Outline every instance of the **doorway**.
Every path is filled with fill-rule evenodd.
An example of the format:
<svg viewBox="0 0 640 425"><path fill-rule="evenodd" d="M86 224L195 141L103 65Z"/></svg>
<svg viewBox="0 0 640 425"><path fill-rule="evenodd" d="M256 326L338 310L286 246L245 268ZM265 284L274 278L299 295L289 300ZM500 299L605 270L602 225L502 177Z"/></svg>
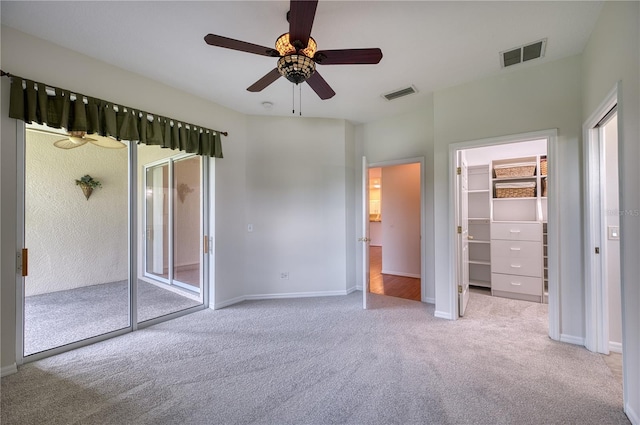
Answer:
<svg viewBox="0 0 640 425"><path fill-rule="evenodd" d="M618 140L618 120L617 85L609 94L605 100L584 125L585 179L585 247L584 258L586 282L585 300L586 332L585 345L589 350L605 354L623 352L622 329L620 266L620 217L625 213L619 209Z"/></svg>
<svg viewBox="0 0 640 425"><path fill-rule="evenodd" d="M451 289L457 318L464 314L465 284L465 276L472 288L490 295L549 304L549 335L554 339L559 339L559 315L557 277L557 240L553 162L556 132L552 130L461 143L450 145L450 160L454 171L450 181L451 207L456 213L452 220L452 258L456 258ZM468 212L464 214L460 183L467 181L467 194L464 198ZM462 245L467 245L468 261L462 250ZM462 172L466 163L467 176L459 176ZM463 244L464 229L468 232Z"/></svg>
<svg viewBox="0 0 640 425"><path fill-rule="evenodd" d="M365 241L365 264L363 289L365 306L367 292L375 294L398 297L418 301L424 301L424 251L422 234L424 214L423 202L424 198L422 180L424 165L422 158L411 159L373 164L363 167L363 199L367 212L363 218Z"/></svg>

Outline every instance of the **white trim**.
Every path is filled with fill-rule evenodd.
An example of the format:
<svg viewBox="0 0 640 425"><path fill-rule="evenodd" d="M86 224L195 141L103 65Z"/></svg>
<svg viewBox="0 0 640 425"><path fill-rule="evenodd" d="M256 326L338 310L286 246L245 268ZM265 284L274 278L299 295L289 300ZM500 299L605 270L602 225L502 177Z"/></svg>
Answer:
<svg viewBox="0 0 640 425"><path fill-rule="evenodd" d="M434 317L444 319L451 320L455 320L456 318L452 316L453 315L449 312L445 312L436 310L434 313ZM435 303L435 298L434 300L434 305Z"/></svg>
<svg viewBox="0 0 640 425"><path fill-rule="evenodd" d="M222 309L223 308L242 302L246 300L246 297L242 296L240 297L236 297L228 300L213 304L214 303L210 304L210 308L214 310Z"/></svg>
<svg viewBox="0 0 640 425"><path fill-rule="evenodd" d="M348 294L346 290L338 290L334 291L324 291L304 292L286 293L264 294L257 294L244 296L245 300L259 300L276 299L299 298L315 297L336 296L344 296Z"/></svg>
<svg viewBox="0 0 640 425"><path fill-rule="evenodd" d="M391 271L383 270L382 269L381 274L387 274L404 277L415 278L420 279L421 275L420 274Z"/></svg>
<svg viewBox="0 0 640 425"><path fill-rule="evenodd" d="M538 131L474 140L449 144L449 224L449 254L450 264L448 276L449 282L449 307L452 320L456 320L458 316L458 296L456 280L456 249L455 200L456 186L455 181L456 157L457 151L466 149L543 139L547 139L547 152L549 175L558 176L557 153L557 128ZM548 309L549 337L554 340L560 340L560 271L561 263L558 256L560 252L559 213L557 202L559 195L559 189L558 178L549 180L549 192L552 196L548 196L548 227L549 277L549 305Z"/></svg>
<svg viewBox="0 0 640 425"><path fill-rule="evenodd" d="M18 364L14 363L13 364L6 366L2 367L0 370L0 377L3 377L17 373L17 365Z"/></svg>
<svg viewBox="0 0 640 425"><path fill-rule="evenodd" d="M597 257L593 254L595 247L603 243L601 232L593 229L602 229L601 204L600 194L601 182L599 171L601 167L599 132L595 127L616 104L618 105L618 114L621 115L621 106L618 101L620 94L620 83L616 82L605 98L584 123L582 127L583 134L584 192L583 200L584 220L584 233L583 256L585 287L585 347L591 351L607 354L608 348L608 306L606 302L606 290L602 273L606 270L603 263L604 256Z"/></svg>
<svg viewBox="0 0 640 425"><path fill-rule="evenodd" d="M350 294L358 290L357 286L353 286L349 288L347 288L346 293L346 295Z"/></svg>
<svg viewBox="0 0 640 425"><path fill-rule="evenodd" d="M608 347L608 351L622 354L622 343L618 342L609 341Z"/></svg>
<svg viewBox="0 0 640 425"><path fill-rule="evenodd" d="M637 414L633 409L629 403L625 403L624 410L625 413L633 425L640 425L640 415Z"/></svg>
<svg viewBox="0 0 640 425"><path fill-rule="evenodd" d="M577 345L584 346L585 342L585 338L577 336L564 334L560 334L560 342L562 342Z"/></svg>
<svg viewBox="0 0 640 425"><path fill-rule="evenodd" d="M421 267L420 276L407 276L411 277L421 278L421 302L428 302L426 296L427 289L426 284L427 281L426 276L427 272L426 268L427 260L426 256L427 250L427 239L425 235L426 227L426 206L427 198L425 178L426 178L425 161L425 156L415 157L377 162L368 164L368 168L382 168L386 167L416 163L420 164L420 238L420 249Z"/></svg>
<svg viewBox="0 0 640 425"><path fill-rule="evenodd" d="M427 297L429 298L425 297L423 302L430 304L434 304L435 306L435 298Z"/></svg>
<svg viewBox="0 0 640 425"><path fill-rule="evenodd" d="M363 289L362 285L356 285L355 288L355 290L360 291L364 290Z"/></svg>
<svg viewBox="0 0 640 425"><path fill-rule="evenodd" d="M258 294L248 295L233 298L216 304L210 308L217 310L248 300L261 300L278 299L301 298L307 298L331 296L345 296L362 289L359 289L355 286L345 290L329 291L299 292L293 293Z"/></svg>

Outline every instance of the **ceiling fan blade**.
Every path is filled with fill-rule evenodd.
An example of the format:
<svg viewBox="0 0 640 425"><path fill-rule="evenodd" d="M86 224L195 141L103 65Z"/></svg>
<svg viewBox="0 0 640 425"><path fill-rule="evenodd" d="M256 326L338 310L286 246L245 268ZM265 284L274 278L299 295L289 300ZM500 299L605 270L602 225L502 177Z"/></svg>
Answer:
<svg viewBox="0 0 640 425"><path fill-rule="evenodd" d="M365 49L351 49L329 50L317 51L314 57L314 61L319 64L326 65L353 64L378 64L382 58L382 53L380 48L367 48Z"/></svg>
<svg viewBox="0 0 640 425"><path fill-rule="evenodd" d="M322 100L331 99L336 93L320 75L317 71L312 74L310 78L306 80L307 82Z"/></svg>
<svg viewBox="0 0 640 425"><path fill-rule="evenodd" d="M204 37L205 42L210 45L245 52L272 57L279 57L280 55L275 49L262 46L213 34L209 34Z"/></svg>
<svg viewBox="0 0 640 425"><path fill-rule="evenodd" d="M113 149L117 149L126 148L126 145L120 141L113 139L113 138L92 134L92 137L95 137L95 139L88 139L91 143L97 146L104 148Z"/></svg>
<svg viewBox="0 0 640 425"><path fill-rule="evenodd" d="M317 0L291 0L290 4L289 23L290 24L289 31L291 42L300 41L303 49L307 47L312 28L317 6Z"/></svg>
<svg viewBox="0 0 640 425"><path fill-rule="evenodd" d="M252 92L259 92L277 80L281 75L277 68L276 67L252 85L246 89L249 91Z"/></svg>
<svg viewBox="0 0 640 425"><path fill-rule="evenodd" d="M54 146L63 149L71 149L79 147L87 143L87 141L79 138L74 137L73 139L70 137L68 138L62 139L57 141L53 143ZM74 139L79 139L77 140L73 140Z"/></svg>

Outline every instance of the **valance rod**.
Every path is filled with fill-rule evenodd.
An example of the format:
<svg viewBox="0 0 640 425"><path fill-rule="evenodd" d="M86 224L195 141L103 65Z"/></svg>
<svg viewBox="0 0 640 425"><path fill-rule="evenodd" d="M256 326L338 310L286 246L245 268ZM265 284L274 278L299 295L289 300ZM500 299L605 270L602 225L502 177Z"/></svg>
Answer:
<svg viewBox="0 0 640 425"><path fill-rule="evenodd" d="M30 123L34 122L56 128L63 128L68 131L83 131L89 134L95 133L113 138L185 151L218 158L222 158L220 135L228 136L228 133L210 129L107 101L95 98L19 77L4 71L0 70L0 76L12 77L11 98L9 116Z"/></svg>

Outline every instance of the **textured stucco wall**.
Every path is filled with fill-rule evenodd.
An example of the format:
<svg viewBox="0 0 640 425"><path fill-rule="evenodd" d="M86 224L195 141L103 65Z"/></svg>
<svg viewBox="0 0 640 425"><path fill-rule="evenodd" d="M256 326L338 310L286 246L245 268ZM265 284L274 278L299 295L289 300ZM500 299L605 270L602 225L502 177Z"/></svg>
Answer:
<svg viewBox="0 0 640 425"><path fill-rule="evenodd" d="M128 262L127 205L128 201L127 178L127 149L105 149L89 144L70 150L65 150L54 147L53 142L63 137L28 131L25 152L26 173L25 186L25 245L29 250L29 274L25 281L25 292L27 296L128 279ZM88 173L104 186L95 190L88 201L75 181Z"/></svg>

